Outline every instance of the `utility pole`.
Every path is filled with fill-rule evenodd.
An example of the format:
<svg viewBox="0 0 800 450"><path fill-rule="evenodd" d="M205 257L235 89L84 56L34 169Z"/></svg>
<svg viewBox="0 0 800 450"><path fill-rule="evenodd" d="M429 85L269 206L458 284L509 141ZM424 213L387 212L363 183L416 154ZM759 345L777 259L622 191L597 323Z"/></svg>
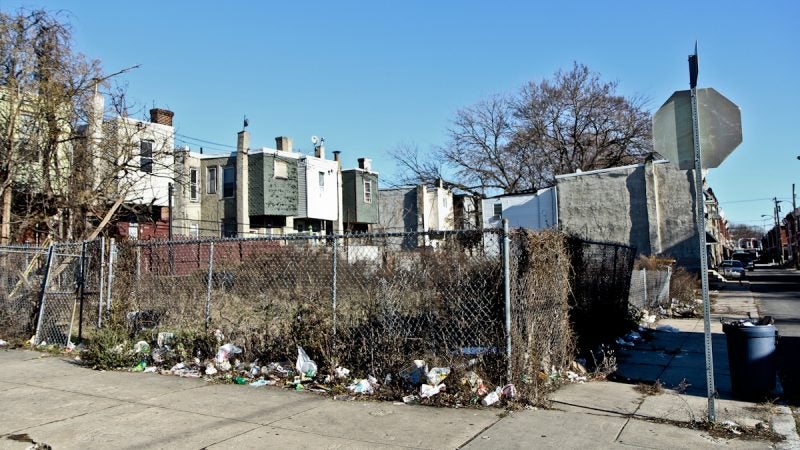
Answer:
<svg viewBox="0 0 800 450"><path fill-rule="evenodd" d="M795 185L793 182L792 187L792 209L791 216L792 232L792 236L790 240L790 246L792 253L792 257L794 264L795 269L800 269L800 261L798 261L797 237L798 235L797 225L796 208L796 200Z"/></svg>
<svg viewBox="0 0 800 450"><path fill-rule="evenodd" d="M782 267L784 263L783 250L782 235L779 217L780 213L780 208L779 204L780 202L775 196L773 199L775 205L774 208L774 216L776 235L776 246L779 256L778 261Z"/></svg>

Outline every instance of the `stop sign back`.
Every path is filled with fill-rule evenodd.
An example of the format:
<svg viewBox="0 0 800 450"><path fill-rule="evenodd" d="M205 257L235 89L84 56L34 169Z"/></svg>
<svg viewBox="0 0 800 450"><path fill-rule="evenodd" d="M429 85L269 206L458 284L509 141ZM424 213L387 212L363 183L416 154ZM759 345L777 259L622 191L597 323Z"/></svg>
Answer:
<svg viewBox="0 0 800 450"><path fill-rule="evenodd" d="M741 113L738 106L712 88L697 89L698 114L700 143L702 151L702 168L716 168L742 141ZM694 149L692 137L691 94L689 90L675 92L656 113L653 119L653 130L654 150L683 170L694 169Z"/></svg>

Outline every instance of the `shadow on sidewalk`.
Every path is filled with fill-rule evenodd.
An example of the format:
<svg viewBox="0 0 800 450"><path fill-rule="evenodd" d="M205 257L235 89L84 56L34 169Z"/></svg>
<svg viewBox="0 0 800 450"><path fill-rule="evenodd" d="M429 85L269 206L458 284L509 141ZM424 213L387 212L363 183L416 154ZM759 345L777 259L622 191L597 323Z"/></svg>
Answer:
<svg viewBox="0 0 800 450"><path fill-rule="evenodd" d="M783 401L792 406L800 406L800 337L794 336L780 336L777 349L778 355L778 365L779 375L784 391Z"/></svg>
<svg viewBox="0 0 800 450"><path fill-rule="evenodd" d="M704 343L704 334L700 332L676 332L652 331L644 334L644 339L632 348L625 348L619 351L617 357L617 370L608 378L613 381L634 384L642 383L650 384L658 380L664 388L679 390L687 395L706 397L706 369ZM726 337L721 334L712 334L713 360L715 387L721 399L733 399L727 356Z"/></svg>
<svg viewBox="0 0 800 450"><path fill-rule="evenodd" d="M633 384L643 383L651 384L658 380L664 388L680 390L685 394L702 397L706 397L706 370L703 332L682 332L672 333L660 331L653 331L645 335L645 340L636 344L634 348L624 348L617 353L617 370L607 378L612 381ZM777 367L783 390L783 395L777 399L791 406L800 406L800 337L779 337L777 348ZM737 399L733 396L727 355L727 343L725 334L714 333L712 339L715 387L721 399Z"/></svg>

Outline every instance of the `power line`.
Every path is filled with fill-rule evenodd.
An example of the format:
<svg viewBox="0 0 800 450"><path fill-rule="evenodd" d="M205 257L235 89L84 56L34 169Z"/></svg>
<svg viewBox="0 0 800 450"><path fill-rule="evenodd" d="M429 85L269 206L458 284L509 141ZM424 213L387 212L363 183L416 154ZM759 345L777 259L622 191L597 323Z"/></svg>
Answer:
<svg viewBox="0 0 800 450"><path fill-rule="evenodd" d="M756 198L758 199L737 200L725 201L721 201L718 203L723 204L743 203L752 202L767 201L771 201L774 199L772 198ZM785 199L780 199L783 200Z"/></svg>
<svg viewBox="0 0 800 450"><path fill-rule="evenodd" d="M202 143L207 144L228 148L235 149L238 147L227 144L218 143L216 142L193 137L176 132L175 135L183 138Z"/></svg>

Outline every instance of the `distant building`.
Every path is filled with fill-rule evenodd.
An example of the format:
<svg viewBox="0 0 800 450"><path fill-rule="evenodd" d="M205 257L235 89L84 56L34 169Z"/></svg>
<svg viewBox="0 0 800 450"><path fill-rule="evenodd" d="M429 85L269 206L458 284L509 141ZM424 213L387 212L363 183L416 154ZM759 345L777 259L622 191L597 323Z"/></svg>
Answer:
<svg viewBox="0 0 800 450"><path fill-rule="evenodd" d="M314 157L293 151L291 138L283 136L276 137L276 148L251 149L249 132L238 132L237 151L226 155L203 155L185 149L178 151L180 162L176 167L183 177L189 180L176 195L174 226L182 235L201 236L246 237L263 235L305 233L326 234L342 233L345 229L343 210L355 211L356 215L350 217L350 226L358 230L365 229L377 222L377 195L378 173L367 170L341 170L337 151L333 160L326 159L324 145L316 145ZM352 195L344 196L344 179L350 179L350 172L357 173L362 182L360 189L374 189L360 195L363 200L357 203ZM370 187L365 187L364 180L369 181Z"/></svg>
<svg viewBox="0 0 800 450"><path fill-rule="evenodd" d="M370 231L370 227L379 222L379 212L380 192L378 188L378 173L372 170L371 160L364 158L359 158L359 168L342 170L342 202L343 214L342 218L344 233L361 233Z"/></svg>
<svg viewBox="0 0 800 450"><path fill-rule="evenodd" d="M593 241L618 243L635 247L640 255L656 255L675 258L680 265L695 270L699 269L698 240L695 222L694 179L688 172L674 168L664 160L646 163L556 176L555 186L530 194L505 195L483 200L483 227L501 227L501 218L508 218L512 227L524 227L538 230L552 228ZM722 223L716 215L716 197L706 195L707 209L712 212L713 220L708 221L708 251L713 263L721 256L716 228Z"/></svg>
<svg viewBox="0 0 800 450"><path fill-rule="evenodd" d="M387 232L412 232L425 233L435 231L455 230L453 194L450 190L445 188L439 183L436 187L430 188L424 185L408 188L384 189L380 190L380 218L378 229ZM420 235L419 238L412 236L405 239L403 246L407 247L426 246L438 246L438 239L429 235Z"/></svg>

